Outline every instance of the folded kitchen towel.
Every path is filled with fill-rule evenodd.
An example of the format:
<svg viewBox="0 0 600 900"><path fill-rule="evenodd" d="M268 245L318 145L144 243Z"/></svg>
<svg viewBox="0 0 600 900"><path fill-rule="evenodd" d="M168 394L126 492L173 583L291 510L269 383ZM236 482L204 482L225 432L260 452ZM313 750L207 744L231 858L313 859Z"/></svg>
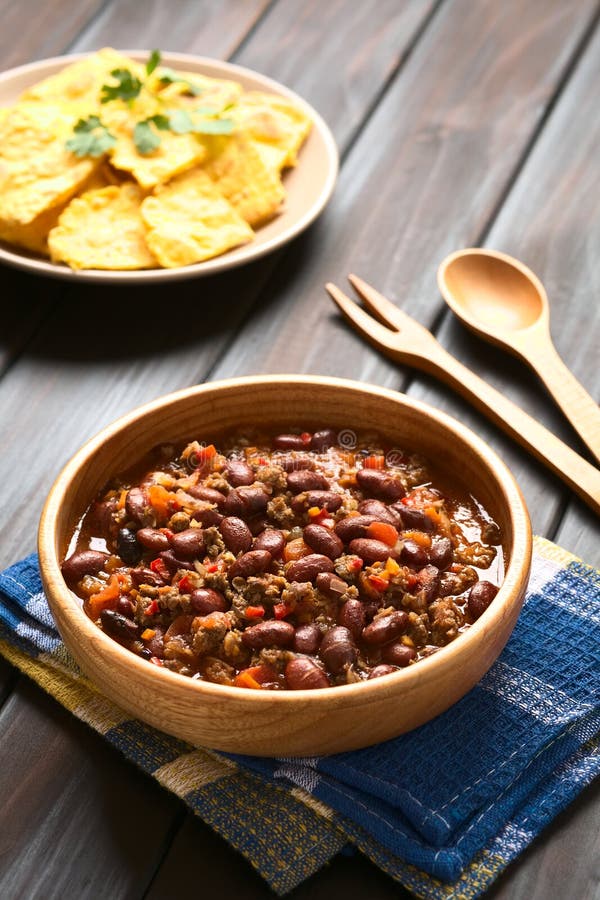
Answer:
<svg viewBox="0 0 600 900"><path fill-rule="evenodd" d="M600 770L600 573L555 545L536 536L531 578L524 607L508 644L492 668L468 695L433 721L403 736L362 750L320 758L263 759L195 748L137 721L99 694L68 654L56 630L42 590L36 556L29 557L0 574L0 653L183 801L246 856L277 893L286 894L350 843L417 896L422 898L477 897Z"/></svg>

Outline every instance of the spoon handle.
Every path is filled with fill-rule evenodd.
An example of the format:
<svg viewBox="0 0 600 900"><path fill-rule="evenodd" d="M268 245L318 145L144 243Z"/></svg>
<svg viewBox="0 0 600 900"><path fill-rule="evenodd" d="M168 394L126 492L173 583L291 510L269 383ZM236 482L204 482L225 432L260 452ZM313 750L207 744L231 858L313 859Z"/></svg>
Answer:
<svg viewBox="0 0 600 900"><path fill-rule="evenodd" d="M422 368L449 383L463 396L516 441L530 452L573 489L596 514L600 514L600 470L592 465L527 413L465 366L436 342L429 345L428 355L420 358Z"/></svg>
<svg viewBox="0 0 600 900"><path fill-rule="evenodd" d="M527 342L519 345L520 353L540 377L557 404L588 447L596 459L600 461L600 408L561 359L548 334L540 335L531 334Z"/></svg>

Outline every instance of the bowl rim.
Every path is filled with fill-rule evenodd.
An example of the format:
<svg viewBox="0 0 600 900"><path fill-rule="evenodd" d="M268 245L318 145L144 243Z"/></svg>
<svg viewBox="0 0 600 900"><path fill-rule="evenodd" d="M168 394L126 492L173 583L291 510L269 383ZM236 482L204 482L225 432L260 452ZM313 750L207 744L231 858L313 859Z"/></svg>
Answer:
<svg viewBox="0 0 600 900"><path fill-rule="evenodd" d="M277 708L296 703L317 702L330 707L362 705L371 697L379 697L384 689L395 692L406 691L439 670L447 669L479 645L480 634L489 629L494 618L501 622L516 602L522 602L530 569L532 546L531 524L525 500L513 474L494 450L469 428L447 413L398 391L341 377L285 374L243 376L210 382L171 392L136 407L104 427L80 447L62 468L49 491L39 520L38 537L39 566L44 582L50 585L54 596L47 598L51 609L56 604L74 622L85 640L99 641L106 655L112 655L147 682L151 678L180 692L214 699L241 698ZM216 390L277 383L312 385L347 388L397 401L431 418L469 444L488 469L502 490L511 524L513 539L502 585L488 610L454 641L414 665L375 679L314 690L260 691L242 687L223 685L184 676L161 667L151 666L104 633L85 613L77 598L64 581L55 549L55 528L62 501L74 476L106 440L144 417L181 400Z"/></svg>

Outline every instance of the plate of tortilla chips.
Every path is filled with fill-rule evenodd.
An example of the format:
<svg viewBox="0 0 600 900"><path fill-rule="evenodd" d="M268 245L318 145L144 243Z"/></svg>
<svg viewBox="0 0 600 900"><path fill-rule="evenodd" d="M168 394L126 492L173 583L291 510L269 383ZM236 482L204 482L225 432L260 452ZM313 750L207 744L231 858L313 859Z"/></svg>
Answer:
<svg viewBox="0 0 600 900"><path fill-rule="evenodd" d="M213 274L254 260L292 240L313 222L331 198L338 172L338 153L331 131L316 111L294 92L258 72L213 59L160 51L118 50L106 46L98 51L52 58L13 69L0 75L0 262L39 274L82 281L133 282L171 280Z"/></svg>

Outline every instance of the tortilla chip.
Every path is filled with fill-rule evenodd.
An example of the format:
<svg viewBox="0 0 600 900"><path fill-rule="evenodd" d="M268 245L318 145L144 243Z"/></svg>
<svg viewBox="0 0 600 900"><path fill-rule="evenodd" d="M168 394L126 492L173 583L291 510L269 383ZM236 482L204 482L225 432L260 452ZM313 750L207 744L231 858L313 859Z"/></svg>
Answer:
<svg viewBox="0 0 600 900"><path fill-rule="evenodd" d="M111 71L119 68L128 69L140 80L144 78L144 66L111 48L104 48L87 57L69 65L57 73L35 84L23 93L22 99L37 101L66 101L80 104L85 107L88 114L100 108L100 95L103 84L111 82Z"/></svg>
<svg viewBox="0 0 600 900"><path fill-rule="evenodd" d="M199 163L207 156L206 145L194 134L176 134L168 130L160 131L161 144L150 153L142 155L137 151L133 138L134 125L144 116L140 114L139 103L130 110L116 106L103 112L103 119L110 131L117 139L117 143L110 151L111 164L116 168L128 172L144 189L151 189Z"/></svg>
<svg viewBox="0 0 600 900"><path fill-rule="evenodd" d="M278 95L255 91L243 93L236 105L229 114L246 134L261 145L264 161L271 160L279 170L285 167L297 165L297 153L310 132L312 125L310 117L297 105L292 101Z"/></svg>
<svg viewBox="0 0 600 900"><path fill-rule="evenodd" d="M79 158L66 149L65 144L77 120L77 115L67 108L56 104L20 103L0 119L0 221L5 228L28 225L44 211L60 205L72 197L99 166L102 159Z"/></svg>
<svg viewBox="0 0 600 900"><path fill-rule="evenodd" d="M211 156L202 168L207 172L220 191L243 218L253 227L257 226L269 220L280 211L285 195L285 191L278 173L266 165L254 143L237 132L228 137L220 137L207 141L207 145L211 147Z"/></svg>
<svg viewBox="0 0 600 900"><path fill-rule="evenodd" d="M252 241L254 234L252 229L219 192L207 174L200 169L195 169L181 175L157 189L154 196L147 197L142 204L141 213L148 230L146 237L148 245L162 266L167 267L185 266L219 255L234 247Z"/></svg>
<svg viewBox="0 0 600 900"><path fill-rule="evenodd" d="M242 86L237 82L225 79L216 79L194 72L166 70L162 67L158 67L149 79L149 85L151 90L159 92L160 98L172 108L184 108L193 110L199 107L208 108L215 113L220 112L225 107L237 102L242 93ZM174 81L165 85L161 84L161 74L168 71L170 77L175 76L180 80Z"/></svg>
<svg viewBox="0 0 600 900"><path fill-rule="evenodd" d="M64 262L74 269L134 270L156 267L157 263L145 242L145 228L139 211L144 194L137 185L129 182L120 186L114 185L87 192L71 201L61 215L57 226L50 231L48 242L51 258L55 262Z"/></svg>

